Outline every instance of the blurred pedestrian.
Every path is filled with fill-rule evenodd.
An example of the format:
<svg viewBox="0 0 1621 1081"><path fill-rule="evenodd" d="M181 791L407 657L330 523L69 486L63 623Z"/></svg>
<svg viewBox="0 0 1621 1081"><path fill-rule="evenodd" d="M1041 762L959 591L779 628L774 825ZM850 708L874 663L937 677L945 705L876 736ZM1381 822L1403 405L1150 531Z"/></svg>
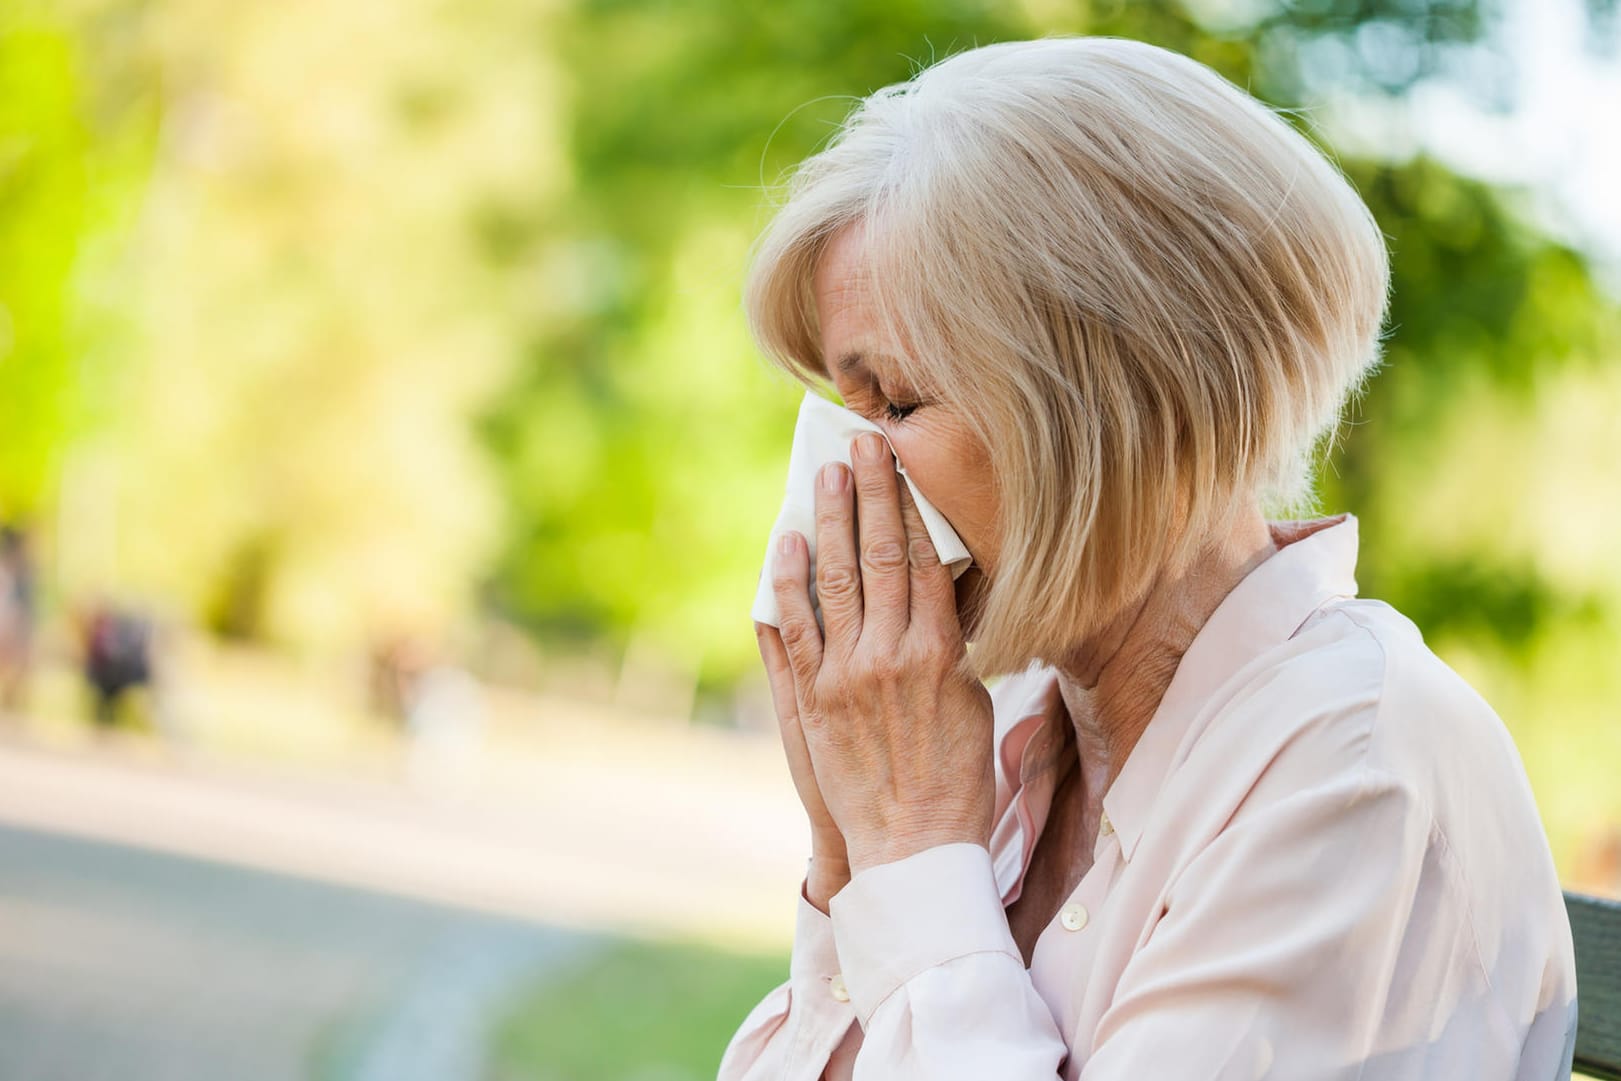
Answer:
<svg viewBox="0 0 1621 1081"><path fill-rule="evenodd" d="M143 616L105 603L94 607L84 626L83 675L94 697L93 717L99 728L108 729L116 723L119 704L133 689L152 686L152 623Z"/></svg>
<svg viewBox="0 0 1621 1081"><path fill-rule="evenodd" d="M22 709L31 664L36 615L36 574L27 533L21 528L8 525L0 528L0 713L18 712Z"/></svg>
<svg viewBox="0 0 1621 1081"><path fill-rule="evenodd" d="M409 740L407 772L415 783L434 783L463 777L474 767L482 736L485 705L482 685L471 673L453 663L442 662L429 665L413 682L406 704L405 725Z"/></svg>
<svg viewBox="0 0 1621 1081"><path fill-rule="evenodd" d="M378 639L374 644L369 656L369 682L370 700L372 709L404 727L407 721L414 686L430 665L428 650L417 637L407 632L400 632Z"/></svg>

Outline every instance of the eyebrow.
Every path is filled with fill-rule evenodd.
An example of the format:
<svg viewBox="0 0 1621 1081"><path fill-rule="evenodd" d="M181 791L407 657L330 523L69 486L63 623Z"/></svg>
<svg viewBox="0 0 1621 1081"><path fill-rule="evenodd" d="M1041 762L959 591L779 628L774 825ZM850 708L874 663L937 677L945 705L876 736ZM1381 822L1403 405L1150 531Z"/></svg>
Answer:
<svg viewBox="0 0 1621 1081"><path fill-rule="evenodd" d="M869 354L861 350L852 350L842 354L837 363L838 370L844 374L849 374L855 370L867 364ZM881 357L887 360L894 360L887 354L880 352L870 354L875 357Z"/></svg>

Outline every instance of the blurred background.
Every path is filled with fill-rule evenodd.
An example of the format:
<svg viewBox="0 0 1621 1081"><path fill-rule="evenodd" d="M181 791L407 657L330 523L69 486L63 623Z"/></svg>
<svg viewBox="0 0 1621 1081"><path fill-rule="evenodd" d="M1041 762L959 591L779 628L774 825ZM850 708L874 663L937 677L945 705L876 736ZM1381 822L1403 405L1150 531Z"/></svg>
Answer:
<svg viewBox="0 0 1621 1081"><path fill-rule="evenodd" d="M0 1076L10 1079L703 1080L749 1008L784 978L808 837L782 758L748 616L801 392L753 351L740 318L740 272L784 170L823 142L855 99L973 44L1062 32L1131 36L1189 53L1278 107L1341 162L1389 236L1396 274L1389 358L1321 474L1322 510L1361 516L1361 593L1394 603L1498 711L1520 746L1566 886L1616 896L1621 889L1621 271L1621 35L1615 0L985 1L363 0L217 4L193 0L0 1Z"/></svg>

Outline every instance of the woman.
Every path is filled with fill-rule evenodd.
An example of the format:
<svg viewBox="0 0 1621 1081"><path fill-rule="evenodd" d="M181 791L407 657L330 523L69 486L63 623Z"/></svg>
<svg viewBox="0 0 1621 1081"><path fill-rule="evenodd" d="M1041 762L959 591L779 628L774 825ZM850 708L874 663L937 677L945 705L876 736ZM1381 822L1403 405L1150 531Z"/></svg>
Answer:
<svg viewBox="0 0 1621 1081"><path fill-rule="evenodd" d="M847 406L882 427L825 471L817 496L817 583L826 636L811 616L804 540L783 549L773 581L782 630L756 624L792 773L813 834L789 977L748 1015L723 1055L721 1081L752 1079L1526 1078L1568 1076L1575 1026L1574 964L1560 889L1521 762L1499 719L1389 605L1355 597L1356 519L1268 521L1262 507L1306 504L1310 461L1376 360L1389 280L1382 234L1341 174L1280 118L1202 64L1146 44L1107 38L1052 38L965 51L865 100L829 146L804 163L756 252L746 291L750 325L766 352L813 389L830 380ZM896 460L963 538L975 564L953 584L895 474Z"/></svg>

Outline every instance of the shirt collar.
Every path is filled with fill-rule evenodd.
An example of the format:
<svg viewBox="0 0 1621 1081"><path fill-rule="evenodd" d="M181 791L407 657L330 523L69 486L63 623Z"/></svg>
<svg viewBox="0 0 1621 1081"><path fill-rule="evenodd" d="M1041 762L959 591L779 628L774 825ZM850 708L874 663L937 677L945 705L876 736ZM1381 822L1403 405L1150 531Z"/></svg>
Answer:
<svg viewBox="0 0 1621 1081"><path fill-rule="evenodd" d="M1202 704L1232 675L1254 658L1291 637L1312 613L1333 598L1356 596L1355 567L1358 544L1358 522L1354 515L1343 513L1334 517L1268 523L1277 550L1236 585L1201 627L1181 659L1159 706L1103 799L1103 809L1116 834L1124 857L1129 860L1172 762ZM1056 721L1057 669L1045 665L1034 681L1000 747L1005 776L1029 779L1022 772L1041 759L1046 743L1063 735L1040 721ZM1024 837L1023 863L1027 867L1037 836ZM1044 810L1036 810L1037 820L1045 820Z"/></svg>
<svg viewBox="0 0 1621 1081"><path fill-rule="evenodd" d="M1060 700L1055 669L1036 662L1026 669L1013 714L1015 720L1002 737L999 751L1005 777L1017 779L1020 786L1028 782L1033 772L1050 751L1054 740L1062 736L1051 722L1056 715L1055 707Z"/></svg>
<svg viewBox="0 0 1621 1081"><path fill-rule="evenodd" d="M997 743L1001 774L1015 790L994 832L990 845L996 881L1005 905L1013 902L1018 896L1033 853L1035 840L1043 830L1052 795L1052 772L1041 767L1052 759L1053 741L1065 735L1054 720L1062 714L1055 670L1036 661L992 690L998 715L1014 718Z"/></svg>

